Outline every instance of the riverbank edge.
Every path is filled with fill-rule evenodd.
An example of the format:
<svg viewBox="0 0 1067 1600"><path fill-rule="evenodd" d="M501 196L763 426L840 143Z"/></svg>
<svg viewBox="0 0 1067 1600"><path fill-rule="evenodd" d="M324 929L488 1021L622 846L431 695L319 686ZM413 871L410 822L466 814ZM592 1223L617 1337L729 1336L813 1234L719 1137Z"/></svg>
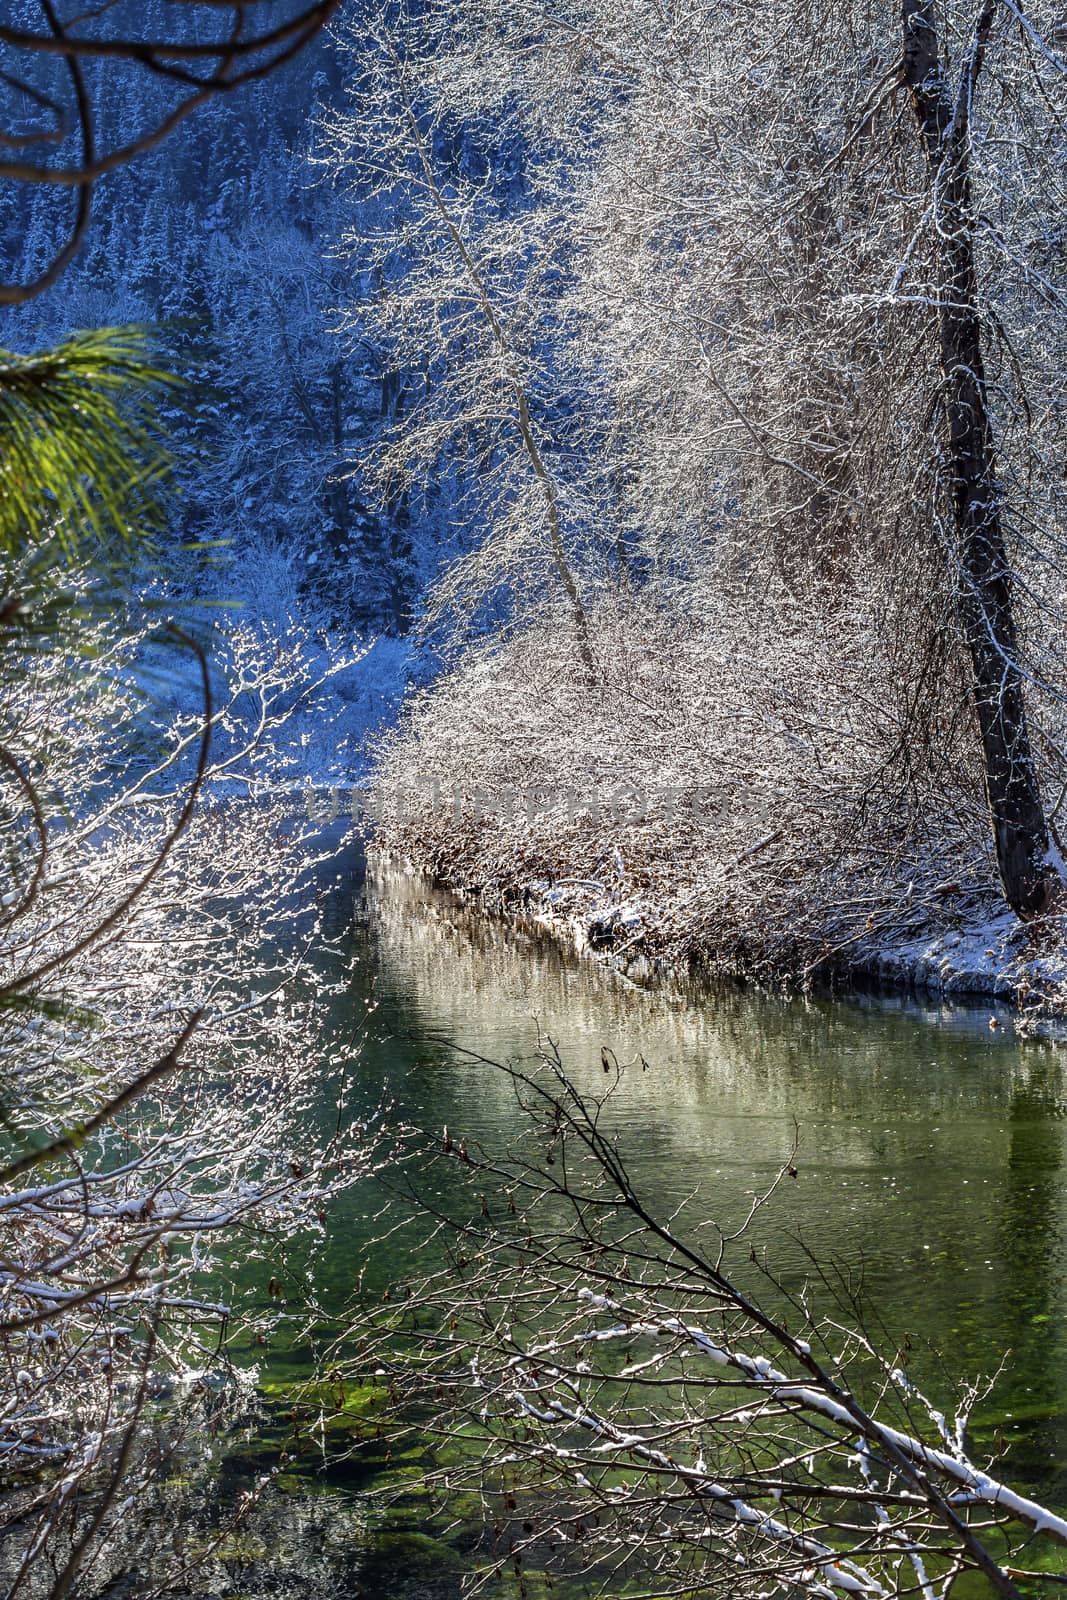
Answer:
<svg viewBox="0 0 1067 1600"><path fill-rule="evenodd" d="M1012 1010L1016 1027L1037 1033L1067 1027L1067 918L1044 919L1043 925L1024 923L1005 907L993 914L914 937L877 940L830 956L810 969L781 973L777 987L802 993L818 984L836 989L877 990L973 1001L987 1000ZM745 982L753 976L742 965L700 951L684 962L658 953L649 945L655 929L646 925L645 910L636 899L575 905L575 896L562 886L535 880L502 884L462 884L402 853L373 843L368 846L368 869L377 866L411 875L494 918L544 935L639 987L721 981Z"/></svg>

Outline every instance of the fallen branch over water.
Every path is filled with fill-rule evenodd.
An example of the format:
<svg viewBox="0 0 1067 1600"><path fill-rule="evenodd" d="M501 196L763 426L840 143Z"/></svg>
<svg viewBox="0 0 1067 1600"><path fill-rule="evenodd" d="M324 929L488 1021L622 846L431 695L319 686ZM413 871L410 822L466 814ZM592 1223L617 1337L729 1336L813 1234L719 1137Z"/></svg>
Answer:
<svg viewBox="0 0 1067 1600"><path fill-rule="evenodd" d="M967 1441L971 1408L988 1390L974 1384L961 1388L951 1420L911 1381L906 1350L885 1352L857 1318L857 1306L824 1306L833 1280L813 1261L811 1290L788 1289L758 1260L750 1242L753 1219L795 1173L795 1150L768 1191L755 1197L738 1228L715 1227L690 1200L683 1214L665 1219L646 1208L611 1128L611 1094L623 1070L605 1053L606 1094L581 1093L551 1047L530 1067L470 1059L510 1080L522 1126L520 1153L487 1152L453 1130L425 1153L431 1169L411 1176L418 1228L431 1226L444 1263L438 1274L391 1290L387 1315L373 1314L358 1329L403 1414L405 1400L439 1418L433 1430L464 1445L431 1480L448 1497L478 1490L491 1533L485 1575L562 1564L609 1588L634 1584L642 1594L765 1597L786 1592L877 1600L909 1594L944 1600L963 1572L978 1573L1003 1600L1019 1600L1018 1575L1036 1563L1058 1581L1067 1540L1067 1518L973 1457Z"/></svg>

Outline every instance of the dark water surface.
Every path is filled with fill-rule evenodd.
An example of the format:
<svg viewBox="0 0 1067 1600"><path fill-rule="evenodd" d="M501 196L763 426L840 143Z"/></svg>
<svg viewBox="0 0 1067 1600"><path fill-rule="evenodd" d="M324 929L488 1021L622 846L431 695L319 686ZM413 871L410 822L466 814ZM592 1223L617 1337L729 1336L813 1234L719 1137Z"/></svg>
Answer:
<svg viewBox="0 0 1067 1600"><path fill-rule="evenodd" d="M601 1046L648 1064L626 1073L612 1111L633 1175L651 1208L665 1212L699 1190L694 1208L725 1223L740 1219L751 1194L770 1183L800 1130L799 1177L783 1187L759 1233L770 1260L786 1281L798 1284L810 1274L806 1250L855 1274L893 1339L909 1337L925 1385L950 1403L952 1379L1006 1368L978 1421L984 1433L999 1428L1010 1453L1003 1472L1062 1506L1067 1504L1067 1340L1063 1314L1067 1196L1064 1150L1067 1054L1057 1045L1019 1039L1005 1012L991 1031L992 1010L884 998L784 999L752 993L684 994L638 989L536 935L489 921L402 875L363 879L356 866L334 895L338 926L350 927L356 958L350 1016L366 1035L357 1068L357 1099L370 1109L387 1091L411 1121L501 1147L515 1131L515 1105L506 1079L461 1051L502 1059L531 1055L541 1033L554 1039L573 1077L601 1092ZM324 1460L313 1489L305 1469L272 1513L274 1532L252 1565L273 1582L244 1592L300 1593L301 1539L322 1593L392 1599L456 1595L466 1560L462 1541L431 1542L414 1500L406 1517L379 1522L366 1508L358 1469ZM318 1278L328 1304L341 1307L368 1261L372 1275L402 1273L405 1263L370 1245L372 1198L361 1192L335 1211ZM301 1362L280 1352L265 1361L264 1376L281 1383Z"/></svg>

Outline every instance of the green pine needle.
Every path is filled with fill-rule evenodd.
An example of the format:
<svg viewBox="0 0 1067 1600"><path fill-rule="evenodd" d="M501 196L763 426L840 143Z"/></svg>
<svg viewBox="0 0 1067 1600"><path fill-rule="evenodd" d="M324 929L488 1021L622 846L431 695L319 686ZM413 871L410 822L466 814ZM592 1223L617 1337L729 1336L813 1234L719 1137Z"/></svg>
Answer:
<svg viewBox="0 0 1067 1600"><path fill-rule="evenodd" d="M14 554L35 543L58 541L66 558L81 554L88 541L106 550L151 536L163 522L162 483L173 463L157 427L156 410L161 394L182 381L149 360L149 329L123 326L78 333L49 350L25 357L0 350L0 553Z"/></svg>

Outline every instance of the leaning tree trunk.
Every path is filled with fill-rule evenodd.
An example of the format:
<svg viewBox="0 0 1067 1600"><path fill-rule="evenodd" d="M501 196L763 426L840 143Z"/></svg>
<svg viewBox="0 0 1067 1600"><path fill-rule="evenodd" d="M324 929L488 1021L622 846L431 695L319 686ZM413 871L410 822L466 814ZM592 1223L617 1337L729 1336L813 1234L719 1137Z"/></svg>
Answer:
<svg viewBox="0 0 1067 1600"><path fill-rule="evenodd" d="M955 100L941 71L933 0L903 0L903 74L912 98L927 159L938 242L940 339L958 566L958 609L972 664L972 685L983 750L987 793L999 871L1007 901L1018 914L1044 911L1059 876L1051 864L1049 837L1029 742L1009 568L997 482L994 431L988 410L977 287L969 156L969 109L996 7L985 0Z"/></svg>

